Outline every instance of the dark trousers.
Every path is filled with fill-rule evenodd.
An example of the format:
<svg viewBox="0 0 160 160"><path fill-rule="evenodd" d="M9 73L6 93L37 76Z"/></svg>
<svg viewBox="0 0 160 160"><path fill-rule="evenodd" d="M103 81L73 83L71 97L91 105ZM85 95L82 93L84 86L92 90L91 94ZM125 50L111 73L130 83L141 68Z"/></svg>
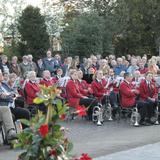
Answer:
<svg viewBox="0 0 160 160"><path fill-rule="evenodd" d="M141 119L140 120L141 122L145 121L146 118L148 114L147 113L148 104L143 101L138 100L137 102L136 100L136 104L133 106L127 107L130 108L134 108L136 106L140 115Z"/></svg>
<svg viewBox="0 0 160 160"><path fill-rule="evenodd" d="M137 101L137 105L138 111L139 112L141 117L141 121L143 121L147 118L148 114L148 104L146 102L142 101Z"/></svg>
<svg viewBox="0 0 160 160"><path fill-rule="evenodd" d="M48 113L47 112L47 107L43 104L45 103L40 103L42 104L30 104L27 109L30 111L32 117L36 115L38 111L38 110L42 112L44 114Z"/></svg>
<svg viewBox="0 0 160 160"><path fill-rule="evenodd" d="M11 112L14 116L15 120L20 119L25 119L29 120L30 118L30 112L26 109L18 107L14 107L16 108L10 108L11 110ZM22 124L22 127L24 128L28 127L26 125Z"/></svg>
<svg viewBox="0 0 160 160"><path fill-rule="evenodd" d="M157 102L156 101L154 102L148 99L144 102L146 102L148 106L147 110L148 112L148 117L149 119L154 116L155 110L156 110Z"/></svg>
<svg viewBox="0 0 160 160"><path fill-rule="evenodd" d="M24 108L24 101L25 101L24 97L17 97L15 100L15 106L17 107Z"/></svg>
<svg viewBox="0 0 160 160"><path fill-rule="evenodd" d="M88 109L88 113L87 111L90 121L92 118L93 107L98 105L98 101L96 99L90 98L81 98L80 101L79 105L80 104L82 106L89 107Z"/></svg>
<svg viewBox="0 0 160 160"><path fill-rule="evenodd" d="M111 90L110 95L107 95L103 96L103 97L101 101L102 105L104 105L108 103L110 103L113 108L117 108L118 106L118 96L113 90L112 92Z"/></svg>
<svg viewBox="0 0 160 160"><path fill-rule="evenodd" d="M109 97L110 103L113 108L117 108L118 106L118 94L113 91L111 91Z"/></svg>

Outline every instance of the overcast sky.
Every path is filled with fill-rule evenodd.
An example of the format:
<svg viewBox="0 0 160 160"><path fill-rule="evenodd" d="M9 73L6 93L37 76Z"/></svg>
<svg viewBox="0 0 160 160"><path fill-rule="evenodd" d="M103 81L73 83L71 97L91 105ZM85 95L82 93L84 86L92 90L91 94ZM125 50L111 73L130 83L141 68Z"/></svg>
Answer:
<svg viewBox="0 0 160 160"><path fill-rule="evenodd" d="M41 0L25 0L27 1L27 5L32 4L30 5L38 6L41 2Z"/></svg>
<svg viewBox="0 0 160 160"><path fill-rule="evenodd" d="M26 0L27 1L27 4L30 4L36 6L40 5L41 2L42 2L42 0ZM55 2L59 1L59 0L50 0L50 1ZM49 1L49 0L48 0Z"/></svg>

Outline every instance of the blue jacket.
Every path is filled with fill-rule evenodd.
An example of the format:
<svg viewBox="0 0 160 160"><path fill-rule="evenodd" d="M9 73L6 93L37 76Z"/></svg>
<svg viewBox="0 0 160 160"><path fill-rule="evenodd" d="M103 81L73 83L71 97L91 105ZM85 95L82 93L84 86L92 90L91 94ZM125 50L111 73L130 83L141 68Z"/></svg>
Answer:
<svg viewBox="0 0 160 160"><path fill-rule="evenodd" d="M118 65L120 66L116 66L114 69L115 75L119 75L122 71L126 71L125 72L127 71L127 67L124 65Z"/></svg>
<svg viewBox="0 0 160 160"><path fill-rule="evenodd" d="M43 64L44 70L49 70L52 75L54 75L57 69L58 67L59 69L59 65L55 59L53 58L50 60L47 59L49 58L44 58L43 60Z"/></svg>

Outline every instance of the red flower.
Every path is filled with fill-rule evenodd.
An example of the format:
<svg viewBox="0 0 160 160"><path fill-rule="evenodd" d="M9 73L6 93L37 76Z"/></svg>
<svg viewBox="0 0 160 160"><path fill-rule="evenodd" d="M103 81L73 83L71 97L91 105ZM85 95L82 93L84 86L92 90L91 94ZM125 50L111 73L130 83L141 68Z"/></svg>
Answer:
<svg viewBox="0 0 160 160"><path fill-rule="evenodd" d="M45 137L48 133L49 132L48 125L46 124L44 124L40 126L39 131L40 135L43 137Z"/></svg>
<svg viewBox="0 0 160 160"><path fill-rule="evenodd" d="M57 151L54 149L53 149L49 151L49 155L52 156L57 156Z"/></svg>
<svg viewBox="0 0 160 160"><path fill-rule="evenodd" d="M61 120L65 120L66 116L65 114L62 114L60 117Z"/></svg>
<svg viewBox="0 0 160 160"><path fill-rule="evenodd" d="M87 115L86 110L86 108L82 106L79 106L75 109L77 109L76 113L78 113L78 116L83 117L81 116L86 116Z"/></svg>
<svg viewBox="0 0 160 160"><path fill-rule="evenodd" d="M80 160L92 160L92 158L87 155L89 154L82 154L82 157L81 155Z"/></svg>

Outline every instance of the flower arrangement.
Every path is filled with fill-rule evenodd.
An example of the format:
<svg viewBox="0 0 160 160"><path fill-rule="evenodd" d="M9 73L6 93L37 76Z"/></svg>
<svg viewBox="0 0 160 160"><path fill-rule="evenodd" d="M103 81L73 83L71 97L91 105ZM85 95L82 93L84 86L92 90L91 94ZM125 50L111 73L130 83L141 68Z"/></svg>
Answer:
<svg viewBox="0 0 160 160"><path fill-rule="evenodd" d="M38 112L30 121L22 119L21 122L29 126L25 129L18 135L18 141L14 143L14 148L20 148L24 149L24 152L19 155L19 159L17 160L91 160L91 159L87 154L83 154L78 158L73 158L71 154L70 153L73 147L72 143L69 141L67 137L65 137L65 133L66 129L59 124L59 121L64 120L67 114L68 107L67 105L62 103L61 99L57 99L57 95L59 95L60 91L54 86L49 87L41 86L41 91L38 96L38 97L34 99L34 103L37 104L44 103L47 108L47 114L45 115L41 113L43 112L38 111ZM86 115L86 111L84 107L78 107L76 113L80 116L82 116Z"/></svg>

